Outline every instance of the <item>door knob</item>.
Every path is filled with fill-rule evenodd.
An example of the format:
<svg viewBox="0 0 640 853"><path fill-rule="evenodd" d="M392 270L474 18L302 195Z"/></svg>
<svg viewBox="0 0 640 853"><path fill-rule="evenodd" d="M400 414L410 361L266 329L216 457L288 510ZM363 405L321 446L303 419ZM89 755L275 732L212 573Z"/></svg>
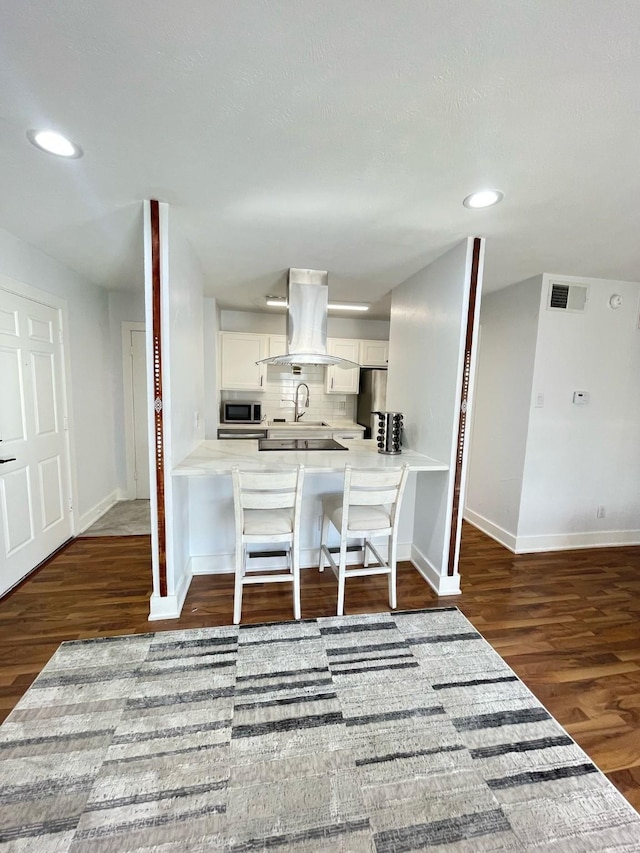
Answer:
<svg viewBox="0 0 640 853"><path fill-rule="evenodd" d="M0 464L3 464L8 463L13 461L17 461L15 457L11 458L1 458L0 460Z"/></svg>

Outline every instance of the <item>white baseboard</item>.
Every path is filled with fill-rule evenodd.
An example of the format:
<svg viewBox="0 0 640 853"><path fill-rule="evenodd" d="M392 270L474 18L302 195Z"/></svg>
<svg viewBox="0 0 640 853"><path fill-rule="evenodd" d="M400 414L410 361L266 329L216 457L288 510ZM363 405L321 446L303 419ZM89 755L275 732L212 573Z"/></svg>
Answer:
<svg viewBox="0 0 640 853"><path fill-rule="evenodd" d="M578 533L549 534L526 536L515 536L477 513L467 508L464 513L464 519L501 544L513 553L518 554L551 551L625 546L640 545L640 530L594 531Z"/></svg>
<svg viewBox="0 0 640 853"><path fill-rule="evenodd" d="M193 575L225 574L234 572L235 555L231 553L214 555L205 555L192 557L190 563ZM300 553L300 567L305 568L318 568L318 549L302 549ZM251 569L267 569L282 564L283 558L252 558L251 563ZM411 560L411 543L399 543L397 549L397 560ZM352 551L347 553L347 565L358 565L361 561L361 551ZM381 556L386 557L386 549L380 548Z"/></svg>
<svg viewBox="0 0 640 853"><path fill-rule="evenodd" d="M627 530L613 531L597 531L578 533L525 536L519 536L516 542L515 553L519 554L548 551L614 547L640 545L640 530Z"/></svg>
<svg viewBox="0 0 640 853"><path fill-rule="evenodd" d="M106 497L87 512L83 513L79 518L79 533L83 532L93 524L113 506L120 500L119 494L119 490L114 490L111 494Z"/></svg>
<svg viewBox="0 0 640 853"><path fill-rule="evenodd" d="M412 545L411 561L416 569L439 596L455 595L460 594L460 577L457 573L453 576L441 575L424 554L416 547Z"/></svg>
<svg viewBox="0 0 640 853"><path fill-rule="evenodd" d="M192 561L190 560L182 576L175 594L168 596L151 595L150 600L150 609L148 621L157 621L167 619L175 619L179 618L192 578Z"/></svg>
<svg viewBox="0 0 640 853"><path fill-rule="evenodd" d="M513 553L517 553L516 548L517 541L515 536L498 525L493 523L483 516L467 508L463 514L463 518L471 524L501 544Z"/></svg>

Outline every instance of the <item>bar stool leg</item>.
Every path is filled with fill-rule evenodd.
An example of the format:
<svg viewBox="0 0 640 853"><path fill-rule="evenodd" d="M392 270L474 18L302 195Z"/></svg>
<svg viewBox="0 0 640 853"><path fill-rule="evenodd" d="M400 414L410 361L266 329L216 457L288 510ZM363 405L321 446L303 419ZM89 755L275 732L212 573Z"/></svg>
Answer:
<svg viewBox="0 0 640 853"><path fill-rule="evenodd" d="M300 582L299 548L295 541L292 546L292 558L293 590L294 612L294 618L298 621L301 617Z"/></svg>
<svg viewBox="0 0 640 853"><path fill-rule="evenodd" d="M244 556L245 550L243 546L236 547L235 574L234 609L234 615L233 620L234 624L239 624L241 619L242 598L243 592Z"/></svg>
<svg viewBox="0 0 640 853"><path fill-rule="evenodd" d="M396 609L397 605L396 580L396 564L397 546L395 537L392 533L389 539L388 563L390 570L388 578L389 592L389 603L391 609Z"/></svg>
<svg viewBox="0 0 640 853"><path fill-rule="evenodd" d="M328 515L323 515L321 535L321 543L319 553L319 571L324 573L325 563L325 557L322 545L327 545L330 521Z"/></svg>
<svg viewBox="0 0 640 853"><path fill-rule="evenodd" d="M341 616L344 615L344 604L346 575L346 557L347 553L346 548L346 538L341 542L339 560L338 585L337 616Z"/></svg>

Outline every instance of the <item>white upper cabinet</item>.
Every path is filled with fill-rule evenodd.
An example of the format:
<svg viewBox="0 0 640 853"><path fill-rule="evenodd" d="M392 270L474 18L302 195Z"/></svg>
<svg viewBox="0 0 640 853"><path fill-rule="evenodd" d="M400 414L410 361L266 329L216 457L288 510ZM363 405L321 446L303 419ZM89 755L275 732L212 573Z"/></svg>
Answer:
<svg viewBox="0 0 640 853"><path fill-rule="evenodd" d="M358 394L360 367L343 369L337 366L328 366L326 370L325 383L325 393L346 394ZM359 364L360 340L329 338L327 342L327 349L329 354L355 362Z"/></svg>
<svg viewBox="0 0 640 853"><path fill-rule="evenodd" d="M220 390L265 391L267 382L267 366L255 364L260 359L287 354L287 338L283 335L258 334L247 332L220 332ZM346 359L364 367L387 367L388 341L329 338L327 342L327 353ZM358 394L360 367L345 369L329 365L325 372L325 391L329 394Z"/></svg>
<svg viewBox="0 0 640 853"><path fill-rule="evenodd" d="M274 357L288 354L287 353L287 337L283 335L269 335L269 357Z"/></svg>
<svg viewBox="0 0 640 853"><path fill-rule="evenodd" d="M257 361L268 357L269 345L269 336L238 332L220 332L220 390L241 390L264 391L266 383L266 365L257 365Z"/></svg>
<svg viewBox="0 0 640 853"><path fill-rule="evenodd" d="M362 367L388 367L388 352L389 346L388 341L370 340L362 340L360 343L360 355L359 362Z"/></svg>

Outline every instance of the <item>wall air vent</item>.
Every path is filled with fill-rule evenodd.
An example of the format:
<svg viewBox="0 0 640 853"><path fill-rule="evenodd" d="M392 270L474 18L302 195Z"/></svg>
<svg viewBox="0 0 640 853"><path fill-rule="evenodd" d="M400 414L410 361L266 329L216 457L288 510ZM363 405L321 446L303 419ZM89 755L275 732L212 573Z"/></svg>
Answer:
<svg viewBox="0 0 640 853"><path fill-rule="evenodd" d="M549 289L549 294L547 308L551 310L565 311L581 313L585 311L588 297L588 285L577 285L551 281Z"/></svg>

